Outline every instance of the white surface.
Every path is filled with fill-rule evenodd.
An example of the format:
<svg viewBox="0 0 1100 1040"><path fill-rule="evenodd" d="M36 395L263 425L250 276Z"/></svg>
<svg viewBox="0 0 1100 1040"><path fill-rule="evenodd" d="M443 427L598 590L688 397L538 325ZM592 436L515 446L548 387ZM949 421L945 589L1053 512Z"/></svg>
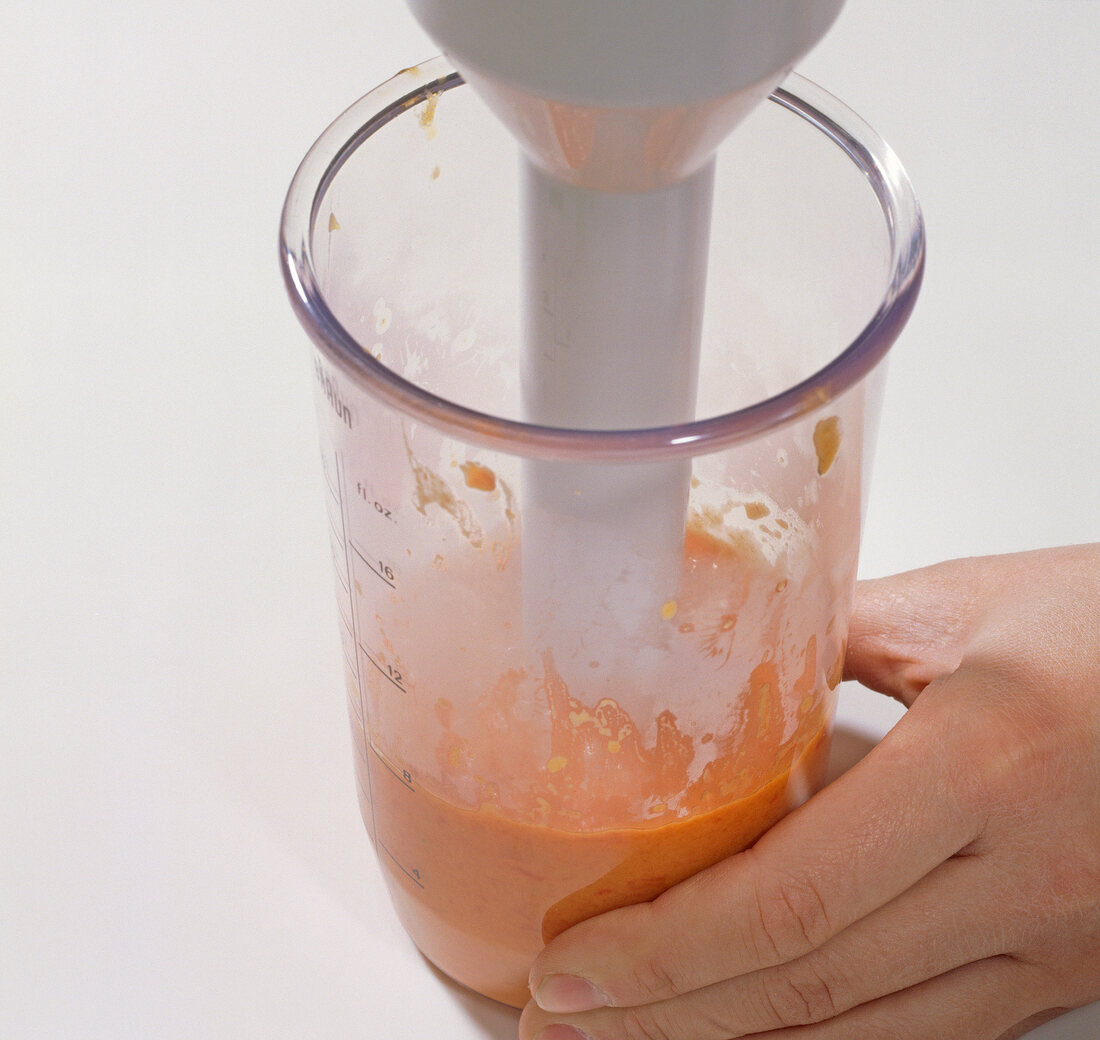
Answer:
<svg viewBox="0 0 1100 1040"><path fill-rule="evenodd" d="M332 116L387 75L434 52L397 0L171 4L8 4L0 18L0 119L5 145L0 170L0 817L0 1036L6 1038L512 1038L515 1015L450 987L422 963L394 921L355 808L305 339L286 305L274 257L278 209L297 160ZM923 296L893 359L866 538L865 574L883 574L947 557L1097 539L1100 465L1097 206L1100 5L1092 0L1005 0L934 6L921 0L850 0L831 33L802 68L871 121L902 157L922 199L929 227L929 268ZM1034 1040L1085 1040L1100 1034L1098 1005L1040 1029ZM893 718L876 697L848 694L843 719L877 735Z"/></svg>

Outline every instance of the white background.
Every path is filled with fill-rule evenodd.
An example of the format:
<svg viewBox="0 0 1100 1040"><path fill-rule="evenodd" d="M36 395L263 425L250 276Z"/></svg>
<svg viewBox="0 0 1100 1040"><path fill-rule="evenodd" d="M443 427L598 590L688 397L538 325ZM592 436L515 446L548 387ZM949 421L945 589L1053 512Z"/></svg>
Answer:
<svg viewBox="0 0 1100 1040"><path fill-rule="evenodd" d="M355 805L305 336L293 321L276 266L276 229L282 198L299 159L333 116L384 78L435 53L398 0L141 3L8 0L0 14L0 944L0 1038L511 1038L516 1015L452 987L419 959L392 916ZM1097 539L1100 513L1100 373L1096 313L1100 292L1099 3L1093 0L850 1L828 38L800 68L860 112L900 154L921 197L930 231L924 295L892 359L862 571L877 575L954 557ZM841 715L846 728L878 737L896 716L883 700L846 688ZM1047 1040L1100 1036L1100 1004L1036 1032Z"/></svg>

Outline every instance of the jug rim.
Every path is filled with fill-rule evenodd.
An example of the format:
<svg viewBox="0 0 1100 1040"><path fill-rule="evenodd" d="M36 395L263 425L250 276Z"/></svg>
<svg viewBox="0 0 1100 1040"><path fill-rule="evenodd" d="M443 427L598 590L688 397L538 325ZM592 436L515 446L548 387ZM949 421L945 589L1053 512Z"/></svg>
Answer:
<svg viewBox="0 0 1100 1040"><path fill-rule="evenodd" d="M465 81L445 58L438 57L390 78L355 102L325 129L302 160L288 190L280 223L280 262L286 287L299 321L327 360L381 403L465 442L523 457L622 463L687 458L719 451L806 418L862 381L885 357L907 323L919 293L925 262L925 233L923 217L911 183L898 157L880 135L841 101L805 77L792 73L767 99L801 117L841 148L866 178L881 207L890 241L889 276L884 295L871 319L845 348L809 377L765 399L733 411L675 425L631 430L582 430L558 428L499 417L455 403L404 379L366 351L331 311L315 274L312 245L313 230L327 189L342 166L367 139L388 122L429 97L463 85Z"/></svg>

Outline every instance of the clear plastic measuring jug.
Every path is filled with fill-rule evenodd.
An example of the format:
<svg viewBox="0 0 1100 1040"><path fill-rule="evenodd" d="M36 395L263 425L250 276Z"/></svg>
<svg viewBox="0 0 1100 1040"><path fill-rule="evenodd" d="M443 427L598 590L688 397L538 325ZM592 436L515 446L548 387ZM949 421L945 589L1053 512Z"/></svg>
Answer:
<svg viewBox="0 0 1100 1040"><path fill-rule="evenodd" d="M495 999L522 1007L529 964L545 942L580 919L644 899L747 845L821 785L844 649L885 359L914 305L923 266L923 224L908 181L894 154L858 117L813 84L793 76L728 139L718 156L696 420L680 426L624 431L563 430L524 424L517 358L523 336L515 145L442 58L396 76L355 104L325 131L299 167L282 216L281 254L291 301L317 349L312 360L360 806L397 911L421 951L451 977ZM605 573L584 537L586 488L658 483L691 463L682 552L672 580L628 598L629 573ZM538 627L529 608L532 563L524 580L524 530L533 520L557 532L554 567L588 598L582 630ZM575 483L575 503L539 503L527 475L558 465Z"/></svg>

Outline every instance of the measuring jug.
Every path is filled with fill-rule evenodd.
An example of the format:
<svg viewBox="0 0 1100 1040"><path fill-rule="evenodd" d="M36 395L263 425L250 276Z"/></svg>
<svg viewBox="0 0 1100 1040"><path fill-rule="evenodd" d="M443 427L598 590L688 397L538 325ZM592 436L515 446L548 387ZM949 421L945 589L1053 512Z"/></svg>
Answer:
<svg viewBox="0 0 1100 1040"><path fill-rule="evenodd" d="M399 75L352 106L318 139L293 180L282 218L282 260L291 299L317 349L311 363L361 812L399 916L420 950L448 976L517 1008L527 1002L527 969L543 944L573 924L602 911L644 900L751 843L822 784L836 687L840 681L885 359L914 305L923 266L923 224L908 180L888 146L835 98L794 76L725 143L718 156L696 420L679 426L622 431L554 429L524 423L517 358L522 343L518 165L513 142L442 58ZM682 543L672 579L642 590L623 617L608 586L631 576L602 574L584 525L586 487L641 486L672 471L688 473ZM531 621L533 563L523 555L533 519L559 532L554 561L595 619L557 642ZM548 515L530 488L557 465L575 482L575 503Z"/></svg>

